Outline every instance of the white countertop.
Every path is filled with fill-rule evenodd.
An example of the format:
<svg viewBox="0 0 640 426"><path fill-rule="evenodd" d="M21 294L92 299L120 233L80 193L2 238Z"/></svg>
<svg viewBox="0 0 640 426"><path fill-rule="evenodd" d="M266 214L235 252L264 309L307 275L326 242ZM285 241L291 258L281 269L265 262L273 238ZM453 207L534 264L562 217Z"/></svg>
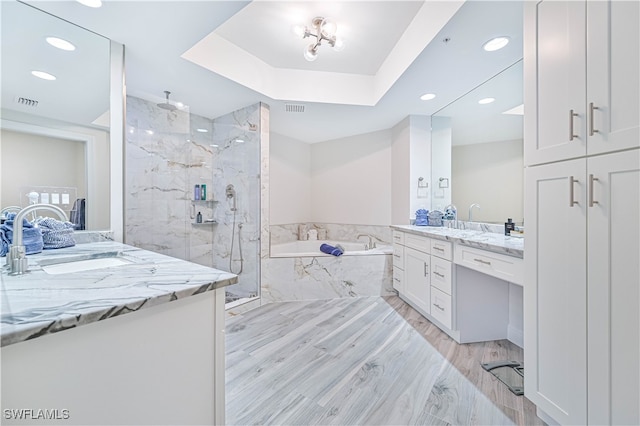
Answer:
<svg viewBox="0 0 640 426"><path fill-rule="evenodd" d="M509 255L520 258L524 258L524 238L507 236L502 234L473 230L466 230L443 227L438 227L407 225L392 225L391 228L401 231L433 238L450 241L455 241L465 245L481 249Z"/></svg>
<svg viewBox="0 0 640 426"><path fill-rule="evenodd" d="M119 243L110 241L82 244L60 250L46 250L42 253L28 256L30 273L10 277L5 269L0 276L2 285L0 294L1 300L0 323L1 347L50 334L191 296L236 283L237 275ZM43 270L39 262L45 263L71 257L86 258L100 257L117 252L129 264L86 271L51 275ZM4 265L4 257L0 260Z"/></svg>

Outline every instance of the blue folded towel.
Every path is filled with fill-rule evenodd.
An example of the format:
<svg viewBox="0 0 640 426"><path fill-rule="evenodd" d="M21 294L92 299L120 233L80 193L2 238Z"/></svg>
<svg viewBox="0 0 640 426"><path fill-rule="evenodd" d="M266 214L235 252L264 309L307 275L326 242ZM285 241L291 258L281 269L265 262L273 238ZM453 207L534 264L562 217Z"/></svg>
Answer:
<svg viewBox="0 0 640 426"><path fill-rule="evenodd" d="M55 249L75 246L76 243L73 235L74 229L74 224L68 221L64 222L48 217L36 219L35 223L42 231L42 236L44 245L44 249Z"/></svg>
<svg viewBox="0 0 640 426"><path fill-rule="evenodd" d="M419 226L425 226L429 225L429 223L428 219L429 211L425 209L420 209L415 212L415 220L414 225Z"/></svg>
<svg viewBox="0 0 640 426"><path fill-rule="evenodd" d="M27 219L23 219L23 243L27 254L33 254L42 252L44 246L42 233L40 229L35 227ZM4 223L0 227L0 256L6 256L10 246L13 242L13 223L16 213L10 213Z"/></svg>
<svg viewBox="0 0 640 426"><path fill-rule="evenodd" d="M336 256L339 256L343 254L343 250L341 248L335 247L325 243L324 243L320 245L320 250L324 253Z"/></svg>

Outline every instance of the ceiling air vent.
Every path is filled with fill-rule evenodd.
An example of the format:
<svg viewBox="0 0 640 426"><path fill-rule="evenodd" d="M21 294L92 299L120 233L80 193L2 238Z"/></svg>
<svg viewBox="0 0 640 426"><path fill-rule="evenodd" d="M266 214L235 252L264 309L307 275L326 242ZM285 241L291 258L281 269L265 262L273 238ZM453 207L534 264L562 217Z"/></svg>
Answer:
<svg viewBox="0 0 640 426"><path fill-rule="evenodd" d="M305 105L299 104L285 104L285 106L286 112L299 113L303 113L305 110Z"/></svg>
<svg viewBox="0 0 640 426"><path fill-rule="evenodd" d="M36 100L23 97L17 97L16 96L15 101L17 104L29 107L34 107L34 108L38 106L39 101Z"/></svg>

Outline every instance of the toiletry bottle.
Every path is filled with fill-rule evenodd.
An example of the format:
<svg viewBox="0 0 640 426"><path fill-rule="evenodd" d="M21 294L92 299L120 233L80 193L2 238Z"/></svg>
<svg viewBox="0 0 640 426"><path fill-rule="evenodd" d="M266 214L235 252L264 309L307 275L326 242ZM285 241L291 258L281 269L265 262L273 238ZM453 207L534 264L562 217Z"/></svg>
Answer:
<svg viewBox="0 0 640 426"><path fill-rule="evenodd" d="M504 223L505 227L505 235L510 235L511 230L515 230L515 224L512 220L512 218L508 218L508 221Z"/></svg>
<svg viewBox="0 0 640 426"><path fill-rule="evenodd" d="M202 217L201 212L198 212L196 218L196 223L202 223Z"/></svg>
<svg viewBox="0 0 640 426"><path fill-rule="evenodd" d="M194 200L200 200L201 193L200 192L200 185L198 184L196 184L194 188Z"/></svg>
<svg viewBox="0 0 640 426"><path fill-rule="evenodd" d="M200 189L201 187L200 194L201 192L200 199L202 200L206 200L206 184L201 184Z"/></svg>

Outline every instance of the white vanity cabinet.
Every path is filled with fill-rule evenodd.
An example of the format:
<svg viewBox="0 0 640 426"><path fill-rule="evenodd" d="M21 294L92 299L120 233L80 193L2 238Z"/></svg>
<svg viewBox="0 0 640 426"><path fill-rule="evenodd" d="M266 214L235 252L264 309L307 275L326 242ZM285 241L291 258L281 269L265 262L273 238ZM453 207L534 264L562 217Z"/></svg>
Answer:
<svg viewBox="0 0 640 426"><path fill-rule="evenodd" d="M525 344L525 395L546 415L559 424L640 424L640 131L640 64L640 2L610 1L571 2L544 1L525 3L525 162L525 214L527 229L524 294Z"/></svg>
<svg viewBox="0 0 640 426"><path fill-rule="evenodd" d="M527 142L524 148L526 165L541 164L640 146L640 105L637 94L640 90L640 25L640 5L638 1L546 1L525 3L525 73L536 78L525 78L526 103L525 128Z"/></svg>
<svg viewBox="0 0 640 426"><path fill-rule="evenodd" d="M404 233L393 230L393 288L400 293L404 293Z"/></svg>

